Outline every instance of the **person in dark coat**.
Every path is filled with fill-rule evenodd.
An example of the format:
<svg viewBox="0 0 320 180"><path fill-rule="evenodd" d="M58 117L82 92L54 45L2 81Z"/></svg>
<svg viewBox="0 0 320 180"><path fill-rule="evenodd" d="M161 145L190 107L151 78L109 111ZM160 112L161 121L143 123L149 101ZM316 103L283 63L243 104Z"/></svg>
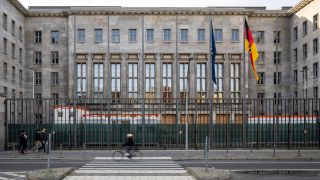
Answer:
<svg viewBox="0 0 320 180"><path fill-rule="evenodd" d="M27 142L27 136L25 131L23 130L21 130L19 136L19 144L20 142L19 148L19 152L23 154L26 154Z"/></svg>
<svg viewBox="0 0 320 180"><path fill-rule="evenodd" d="M41 133L40 129L37 129L34 135L35 146L34 146L32 150L34 151L32 152L36 151L40 151L39 150L42 144L41 141L41 134L39 133Z"/></svg>
<svg viewBox="0 0 320 180"><path fill-rule="evenodd" d="M127 140L125 144L124 145L124 146L126 149L127 154L126 154L130 159L131 157L131 152L134 146L135 146L133 138L133 134L127 134Z"/></svg>
<svg viewBox="0 0 320 180"><path fill-rule="evenodd" d="M46 148L47 138L47 133L45 128L44 127L41 133L40 132L40 137L41 141L40 139L42 145L40 149L43 148L44 152L46 152Z"/></svg>

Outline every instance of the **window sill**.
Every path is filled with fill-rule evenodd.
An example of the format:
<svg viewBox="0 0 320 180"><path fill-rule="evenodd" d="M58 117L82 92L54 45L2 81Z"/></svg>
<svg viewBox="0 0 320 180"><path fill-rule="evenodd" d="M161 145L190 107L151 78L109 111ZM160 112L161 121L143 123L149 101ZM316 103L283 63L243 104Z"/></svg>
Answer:
<svg viewBox="0 0 320 180"><path fill-rule="evenodd" d="M180 41L180 43L184 43L182 44L188 43L188 41Z"/></svg>
<svg viewBox="0 0 320 180"><path fill-rule="evenodd" d="M82 44L86 42L84 41L77 41L77 43L81 43Z"/></svg>
<svg viewBox="0 0 320 180"><path fill-rule="evenodd" d="M171 43L171 41L163 41L163 43Z"/></svg>
<svg viewBox="0 0 320 180"><path fill-rule="evenodd" d="M196 41L199 43L206 43L206 41Z"/></svg>
<svg viewBox="0 0 320 180"><path fill-rule="evenodd" d="M51 86L59 86L59 84L51 84Z"/></svg>
<svg viewBox="0 0 320 180"><path fill-rule="evenodd" d="M240 41L232 41L232 43L240 43Z"/></svg>

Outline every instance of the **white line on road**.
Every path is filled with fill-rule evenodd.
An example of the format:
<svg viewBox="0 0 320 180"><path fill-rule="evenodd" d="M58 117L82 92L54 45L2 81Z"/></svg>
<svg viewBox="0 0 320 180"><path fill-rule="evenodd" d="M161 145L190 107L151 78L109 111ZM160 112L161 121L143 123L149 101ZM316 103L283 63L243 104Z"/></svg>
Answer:
<svg viewBox="0 0 320 180"><path fill-rule="evenodd" d="M138 159L145 160L170 160L173 158L169 157L141 157ZM96 157L93 159L100 160L113 160L113 157ZM126 159L128 159L127 157Z"/></svg>
<svg viewBox="0 0 320 180"><path fill-rule="evenodd" d="M87 173L94 174L108 174L113 173L111 174L118 173L122 173L139 174L153 174L157 173L158 174L162 173L167 174L174 174L187 173L186 170L133 170L127 169L129 170L76 170L75 173L80 173L89 174Z"/></svg>

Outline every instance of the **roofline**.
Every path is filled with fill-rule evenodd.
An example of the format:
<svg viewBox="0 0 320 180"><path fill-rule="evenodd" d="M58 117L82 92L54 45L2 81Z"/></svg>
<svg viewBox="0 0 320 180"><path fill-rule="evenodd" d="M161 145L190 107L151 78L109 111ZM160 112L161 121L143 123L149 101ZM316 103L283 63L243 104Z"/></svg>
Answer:
<svg viewBox="0 0 320 180"><path fill-rule="evenodd" d="M301 0L300 2L289 10L288 11L288 16L291 16L299 11L303 8L307 6L309 4L315 0Z"/></svg>
<svg viewBox="0 0 320 180"><path fill-rule="evenodd" d="M27 9L17 0L8 0L11 4L17 8L24 16L28 16L28 12L29 13Z"/></svg>

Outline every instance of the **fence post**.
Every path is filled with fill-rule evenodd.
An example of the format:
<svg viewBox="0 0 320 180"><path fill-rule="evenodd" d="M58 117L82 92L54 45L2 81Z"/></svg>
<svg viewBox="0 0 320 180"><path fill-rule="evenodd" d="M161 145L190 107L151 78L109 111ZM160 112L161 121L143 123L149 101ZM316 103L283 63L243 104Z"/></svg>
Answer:
<svg viewBox="0 0 320 180"><path fill-rule="evenodd" d="M6 142L7 142L6 135L6 127L7 123L6 114L7 114L6 107L6 101L4 96L3 98L0 94L0 151L5 150Z"/></svg>
<svg viewBox="0 0 320 180"><path fill-rule="evenodd" d="M52 135L50 132L48 142L48 151L47 149L48 153L48 156L47 169L50 170L51 156L51 141Z"/></svg>
<svg viewBox="0 0 320 180"><path fill-rule="evenodd" d="M205 139L204 153L205 155L205 167L207 173L208 171L208 136L206 136Z"/></svg>

